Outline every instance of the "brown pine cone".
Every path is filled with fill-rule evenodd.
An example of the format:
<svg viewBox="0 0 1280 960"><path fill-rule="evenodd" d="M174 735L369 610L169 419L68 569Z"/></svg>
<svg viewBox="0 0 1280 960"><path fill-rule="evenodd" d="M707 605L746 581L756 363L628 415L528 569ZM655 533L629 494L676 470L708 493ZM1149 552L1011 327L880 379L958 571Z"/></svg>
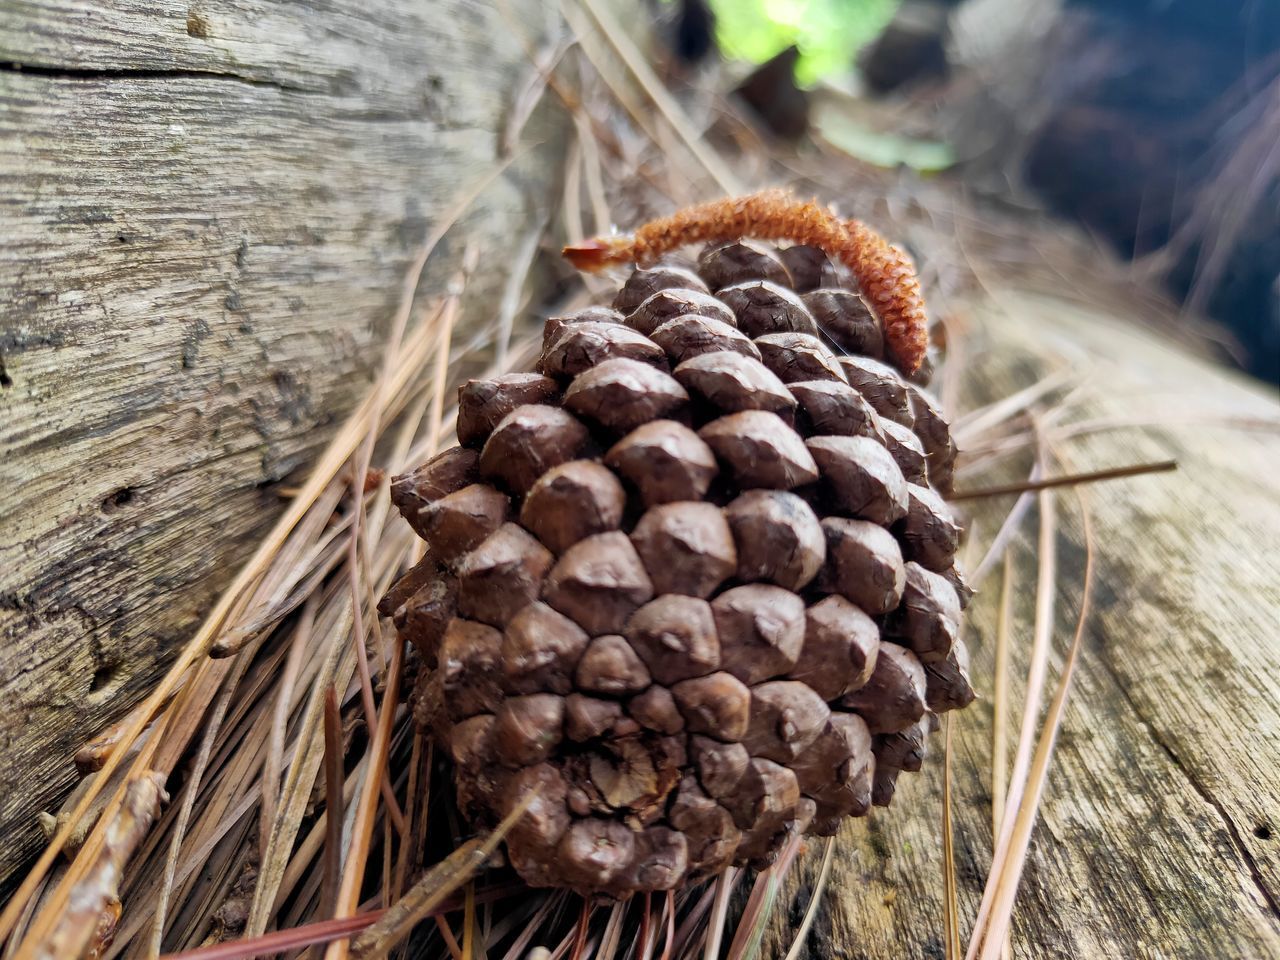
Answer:
<svg viewBox="0 0 1280 960"><path fill-rule="evenodd" d="M970 592L953 564L961 529L946 504L956 452L947 425L929 395L886 363L882 331L846 275L814 249L742 242L704 250L694 271L670 265L635 270L608 307L549 320L538 371L470 382L459 390L459 446L392 482L393 501L429 546L426 558L393 586L381 607L422 658L415 713L454 760L460 806L476 826L491 826L530 792L535 804L506 840L510 862L528 883L614 896L668 889L737 864L768 864L790 836L834 833L842 820L888 803L900 772L919 770L937 713L966 706L974 697L958 626Z"/></svg>

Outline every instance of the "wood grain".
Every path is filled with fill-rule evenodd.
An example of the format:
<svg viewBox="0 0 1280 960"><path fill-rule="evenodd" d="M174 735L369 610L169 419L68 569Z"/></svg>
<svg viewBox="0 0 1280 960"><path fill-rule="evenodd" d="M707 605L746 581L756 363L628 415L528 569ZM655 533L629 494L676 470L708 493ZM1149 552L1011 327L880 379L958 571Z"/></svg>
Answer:
<svg viewBox="0 0 1280 960"><path fill-rule="evenodd" d="M1088 490L1100 563L1093 611L1014 916L1014 958L1259 958L1280 956L1280 680L1275 669L1280 603L1275 544L1280 543L1280 405L1271 394L1110 317L1019 289L988 287L987 295L958 307L977 327L966 340L965 407L1006 396L1067 365L1089 378L1067 423L1123 419L1125 426L1063 441L1072 469L1086 470L1176 456L1179 472L1111 482ZM933 737L923 773L902 776L892 807L845 828L828 891L806 949L809 957L942 959L941 735ZM980 700L957 719L953 765L957 869L962 932L967 940L991 858L992 657L1001 577L986 578L970 610L968 634ZM1059 594L1050 684L1055 682L1079 609L1084 559L1082 530L1074 495L1065 490L1059 496ZM1034 613L1036 515L1033 509L1013 550L1015 573L1011 717L1019 722ZM763 956L785 954L817 873L821 850L811 850L784 895L799 898L775 923ZM1013 498L972 509L979 536L988 543Z"/></svg>
<svg viewBox="0 0 1280 960"><path fill-rule="evenodd" d="M489 5L455 0L285 5L239 0L209 3L2 1L0 45L0 417L0 821L0 886L37 844L36 814L71 786L73 750L137 701L281 508L280 481L302 471L370 382L406 270L438 215L498 161L498 132L533 70L515 29ZM540 111L523 134L530 147L480 200L434 258L422 290L437 293L469 243L482 252L502 251L543 217L556 191L564 137L553 111ZM464 324L490 323L502 272L489 270L475 286ZM545 42L549 20L534 0L513 0L506 6L530 43Z"/></svg>

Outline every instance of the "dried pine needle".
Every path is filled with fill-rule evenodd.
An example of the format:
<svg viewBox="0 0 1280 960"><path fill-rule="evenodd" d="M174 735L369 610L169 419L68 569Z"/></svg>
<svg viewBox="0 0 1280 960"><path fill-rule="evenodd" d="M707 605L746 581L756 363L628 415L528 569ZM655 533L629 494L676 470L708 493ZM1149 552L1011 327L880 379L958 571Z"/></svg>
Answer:
<svg viewBox="0 0 1280 960"><path fill-rule="evenodd" d="M720 956L721 943L726 929L730 897L742 872L736 868L730 867L715 882L716 894L709 924L709 929L704 952L704 960L714 960Z"/></svg>
<svg viewBox="0 0 1280 960"><path fill-rule="evenodd" d="M335 915L337 906L337 896L342 866L342 825L344 805L343 788L343 754L341 721L337 692L332 684L325 689L323 711L324 746L325 812L326 823L323 859L323 881L321 901L326 915Z"/></svg>
<svg viewBox="0 0 1280 960"><path fill-rule="evenodd" d="M970 447L973 441L988 435L997 427L1012 418L1026 413L1033 405L1064 386L1072 379L1073 372L1069 368L1062 369L1043 377L1031 385L990 404L978 408L956 418L953 424L953 434L958 444L965 448Z"/></svg>
<svg viewBox="0 0 1280 960"><path fill-rule="evenodd" d="M225 624L244 611L251 591L259 584L276 557L348 457L354 453L373 406L373 397L366 400L340 430L305 485L198 631L180 653L173 666L132 717L120 739L121 745L107 757L95 783L106 783L128 752L128 745L134 743L164 705L171 715L181 706L191 687L184 688L176 700L172 699L194 666L198 676L210 661L201 661ZM81 879L84 871L97 855L103 839L101 826L93 831L39 913L34 917L15 956L19 960L29 960L34 945L47 937L53 919L63 914L71 887ZM87 791L19 887L0 917L0 939L7 939L36 886L43 880L74 828L97 799L97 789ZM136 777L149 767L162 738L154 735L133 758L130 769ZM405 368L414 361L412 349L401 354L402 364L394 373L390 394L399 394L410 375ZM108 822L124 800L124 786L119 787L108 802L103 815ZM195 727L187 723L188 737ZM169 749L180 749L173 741Z"/></svg>
<svg viewBox="0 0 1280 960"><path fill-rule="evenodd" d="M953 793L952 773L953 741L953 730L958 718L948 715L943 717L944 739L942 817L944 901L944 931L946 960L958 960L961 955L954 846Z"/></svg>
<svg viewBox="0 0 1280 960"><path fill-rule="evenodd" d="M626 917L628 905L618 901L611 906L605 928L601 938L601 943L594 960L614 960L616 955L621 937L622 924Z"/></svg>
<svg viewBox="0 0 1280 960"><path fill-rule="evenodd" d="M682 143L716 182L720 189L728 193L741 192L741 185L725 161L707 142L701 131L697 130L684 111L656 75L644 56L635 45L631 35L598 0L576 0L588 12L606 39L660 112L680 138ZM564 7L576 4L574 0L565 0ZM655 139L661 143L660 133Z"/></svg>
<svg viewBox="0 0 1280 960"><path fill-rule="evenodd" d="M478 935L474 880L468 880L465 889L464 918L464 934L462 950L462 960L472 960L476 956Z"/></svg>
<svg viewBox="0 0 1280 960"><path fill-rule="evenodd" d="M947 499L952 502L1031 492L1069 486L1075 486L1115 479L1121 479L1150 474L1177 470L1177 460L1163 460L1154 462L1138 464L1074 474L1030 480L1023 482L954 492Z"/></svg>
<svg viewBox="0 0 1280 960"><path fill-rule="evenodd" d="M455 936L449 920L442 914L437 913L433 918L438 932L446 947L452 960L462 960L462 949Z"/></svg>
<svg viewBox="0 0 1280 960"><path fill-rule="evenodd" d="M532 793L524 798L487 838L468 841L460 846L442 862L429 870L401 900L391 906L375 924L367 929L350 944L350 953L359 960L379 960L407 936L414 926L462 884L468 882L489 857L514 824L525 814L534 797Z"/></svg>
<svg viewBox="0 0 1280 960"><path fill-rule="evenodd" d="M181 847L195 803L198 788L205 774L216 737L223 721L236 684L247 665L246 661L236 661L228 682L215 701L212 713L202 735L196 758L186 787L177 822L173 829L168 852L164 864L164 877L155 912L150 949L152 955L159 955L164 932L169 903L174 883Z"/></svg>
<svg viewBox="0 0 1280 960"><path fill-rule="evenodd" d="M994 890L986 924L976 923L969 953L974 954L980 947L979 960L996 960L1004 951L1017 889L1021 877L1054 749L1063 718L1090 611L1094 580L1095 546L1090 509L1083 491L1077 489L1076 494L1084 530L1085 558L1084 582L1074 635L1040 734L1030 768L1024 799L1011 814L1013 821L1005 856L993 865Z"/></svg>
<svg viewBox="0 0 1280 960"><path fill-rule="evenodd" d="M794 837L782 849L776 862L759 873L739 922L736 933L727 954L728 960L750 960L759 954L766 928L773 908L778 899L782 883L800 851L804 840L800 837Z"/></svg>
<svg viewBox="0 0 1280 960"><path fill-rule="evenodd" d="M1007 733L1009 702L1009 668L1014 576L1014 566L1010 557L1005 554L996 633L995 664L993 703L991 788L992 796L992 824L993 836L999 836L1007 794L1008 778Z"/></svg>
<svg viewBox="0 0 1280 960"><path fill-rule="evenodd" d="M824 898L834 860L837 838L833 836L824 841L824 851L818 875L813 887L804 916L794 935L792 944L786 953L785 960L798 960L805 948L806 940Z"/></svg>
<svg viewBox="0 0 1280 960"><path fill-rule="evenodd" d="M279 931L249 940L229 941L178 953L164 955L159 960L247 960L254 957L270 956L329 942L335 939L348 937L371 926L385 912L379 910L340 920L327 920Z"/></svg>
<svg viewBox="0 0 1280 960"><path fill-rule="evenodd" d="M993 865L1002 864L1007 855L1012 838L1012 829L1016 812L1022 805L1030 771L1050 654L1057 592L1057 516L1055 495L1051 490L1037 493L1040 513L1035 621L1023 713L1001 829L996 839ZM988 921L1000 874L993 866L974 925L974 931L982 930ZM975 936L970 941L965 960L973 960L979 944ZM1041 470L1047 454L1042 451Z"/></svg>
<svg viewBox="0 0 1280 960"><path fill-rule="evenodd" d="M259 812L259 839L264 843L270 828L271 816L279 798L280 778L284 762L286 731L294 694L302 667L303 655L310 641L318 604L318 596L313 592L306 599L298 625L289 644L287 657L279 689L275 697L267 749L262 768L261 802ZM260 846L260 855L266 848Z"/></svg>

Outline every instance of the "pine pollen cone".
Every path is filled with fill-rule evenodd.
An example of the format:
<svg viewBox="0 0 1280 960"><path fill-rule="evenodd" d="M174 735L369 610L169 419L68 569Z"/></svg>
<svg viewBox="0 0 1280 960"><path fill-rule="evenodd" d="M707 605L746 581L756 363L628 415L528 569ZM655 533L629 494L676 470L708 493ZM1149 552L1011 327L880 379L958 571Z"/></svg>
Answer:
<svg viewBox="0 0 1280 960"><path fill-rule="evenodd" d="M914 374L924 360L929 343L928 322L919 282L911 259L902 248L889 243L867 225L855 219L843 220L815 201L799 200L783 190L769 190L743 197L726 198L688 207L640 227L633 235L597 238L564 248L563 254L577 270L596 271L611 265L630 262L645 266L681 247L699 243L721 243L746 239L785 241L817 248L849 268L867 304L881 323L890 358L906 376Z"/></svg>

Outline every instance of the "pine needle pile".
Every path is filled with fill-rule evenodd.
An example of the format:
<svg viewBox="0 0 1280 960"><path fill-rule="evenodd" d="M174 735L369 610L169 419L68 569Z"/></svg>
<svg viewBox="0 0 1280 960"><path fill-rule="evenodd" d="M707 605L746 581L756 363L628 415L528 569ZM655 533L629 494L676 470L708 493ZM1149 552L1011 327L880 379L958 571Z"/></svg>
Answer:
<svg viewBox="0 0 1280 960"><path fill-rule="evenodd" d="M960 930L948 789L941 809L901 802L895 815L932 820L947 857L942 937L947 957L1000 957L1086 618L1089 582L1083 583L1075 642L1050 686L1056 500L1049 483L1070 483L1058 420L1071 408L1072 373L979 409L956 409L966 361L958 345L938 371L939 403L910 378L930 369L921 295L905 255L856 222L764 194L782 248L740 242L743 223L706 231L672 221L639 236L640 248L583 239L743 187L735 170L761 162L760 183L784 178L757 142L731 167L713 136L658 82L625 33L594 2L564 5L577 52L531 53L533 87L569 111L578 134L570 149L562 216L545 245L572 244L578 261L649 260L630 276L587 277L554 302L537 293L526 322L482 324L459 313L469 273L504 261L479 250L448 291L418 290L419 275L443 234L502 170L486 173L428 237L407 280L379 380L333 441L268 537L144 703L80 752L84 781L48 826L52 842L0 916L7 957L403 957L742 958L758 954L775 910L802 915L787 956L798 956L824 898L846 818L888 801L900 771L918 769L935 716L973 699L958 621L969 591L954 565L960 549L975 585L989 578L1037 500L1041 561L1031 674L1012 768L995 743L993 865L972 931ZM960 547L957 505L1009 492L1017 496ZM990 690L1002 732L1008 720L1007 635ZM718 240L697 261L653 260L693 239ZM787 876L813 855L817 879L797 902ZM756 610L763 595L790 616L764 625ZM602 585L583 572L604 567L617 575ZM619 839L622 815L644 831ZM831 626L832 650L808 643Z"/></svg>

